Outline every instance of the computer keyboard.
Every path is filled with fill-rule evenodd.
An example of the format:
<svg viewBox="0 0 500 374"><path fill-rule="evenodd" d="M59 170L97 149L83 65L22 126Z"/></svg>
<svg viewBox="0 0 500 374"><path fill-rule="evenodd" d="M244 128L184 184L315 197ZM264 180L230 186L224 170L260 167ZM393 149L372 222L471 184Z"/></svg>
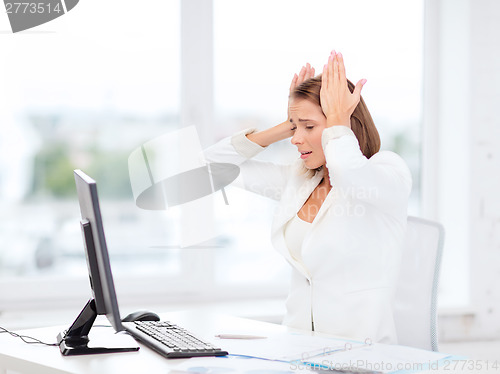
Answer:
<svg viewBox="0 0 500 374"><path fill-rule="evenodd" d="M223 356L229 353L195 336L188 331L176 325L166 321L135 321L134 324L136 329L161 344L155 344L151 347L163 355L170 358L181 358L205 356Z"/></svg>

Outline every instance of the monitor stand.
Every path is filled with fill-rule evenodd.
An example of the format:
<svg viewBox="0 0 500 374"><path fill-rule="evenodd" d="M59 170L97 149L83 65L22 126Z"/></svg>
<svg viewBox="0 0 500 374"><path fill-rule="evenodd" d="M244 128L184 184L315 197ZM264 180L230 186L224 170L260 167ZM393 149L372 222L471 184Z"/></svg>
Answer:
<svg viewBox="0 0 500 374"><path fill-rule="evenodd" d="M124 352L137 351L139 348L131 336L124 337L120 334L116 334L114 328L106 328L98 331L94 340L98 343L91 344L88 336L98 314L95 298L91 298L87 303L69 329L58 334L57 340L61 353L66 356L105 353ZM88 256L93 256L88 258L89 266L98 267L95 251L91 227L89 221L81 221L82 232L84 237L84 243L87 249ZM102 300L102 294L101 285L96 287L96 291L100 292L100 297ZM93 283L91 278L92 289L94 290Z"/></svg>
<svg viewBox="0 0 500 374"><path fill-rule="evenodd" d="M140 347L127 345L119 347L99 346L89 346L90 341L88 335L97 316L95 301L94 299L90 299L78 316L69 329L58 334L57 339L61 353L66 356L109 353L137 351ZM109 329L112 335L116 335L113 329Z"/></svg>

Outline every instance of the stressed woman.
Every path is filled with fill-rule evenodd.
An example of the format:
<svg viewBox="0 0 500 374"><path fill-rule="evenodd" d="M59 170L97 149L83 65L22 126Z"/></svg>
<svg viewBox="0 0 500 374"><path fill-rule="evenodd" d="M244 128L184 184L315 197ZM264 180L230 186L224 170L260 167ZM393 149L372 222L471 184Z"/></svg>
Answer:
<svg viewBox="0 0 500 374"><path fill-rule="evenodd" d="M205 151L205 158L211 162L228 162L239 165L244 188L279 201L272 227L272 243L291 265L293 269L284 322L288 326L362 340L369 338L377 342L397 343L392 311L392 305L400 261L400 248L405 234L407 217L407 203L412 184L411 175L405 163L396 153L380 150L380 139L370 114L360 94L365 80L359 81L355 86L346 79L342 55L333 51L320 76L314 77L314 70L308 64L292 79L287 121L263 131L248 129L222 140ZM284 165L251 159L270 144L290 137L299 154L295 163Z"/></svg>

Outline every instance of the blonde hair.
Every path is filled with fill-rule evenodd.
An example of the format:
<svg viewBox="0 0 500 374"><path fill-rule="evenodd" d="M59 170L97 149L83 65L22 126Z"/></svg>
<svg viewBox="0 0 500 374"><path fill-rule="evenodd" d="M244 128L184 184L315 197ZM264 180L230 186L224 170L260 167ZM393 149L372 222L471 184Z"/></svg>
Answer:
<svg viewBox="0 0 500 374"><path fill-rule="evenodd" d="M362 97L361 98L350 118L351 128L355 135L359 143L360 149L364 156L369 158L379 151L381 144L380 137L370 113ZM305 81L294 89L290 95L290 99L305 99L310 101L317 105L321 106L320 96L321 84L321 74ZM316 174L321 168L314 170L308 169L303 166L304 171L309 178ZM347 79L349 90L353 93L355 85Z"/></svg>

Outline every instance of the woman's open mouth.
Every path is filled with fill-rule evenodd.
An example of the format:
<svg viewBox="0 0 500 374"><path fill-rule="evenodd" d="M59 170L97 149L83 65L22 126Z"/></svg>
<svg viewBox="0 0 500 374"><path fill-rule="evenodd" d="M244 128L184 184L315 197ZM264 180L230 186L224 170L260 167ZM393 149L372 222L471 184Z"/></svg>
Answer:
<svg viewBox="0 0 500 374"><path fill-rule="evenodd" d="M299 156L303 159L307 158L312 152L313 151L307 151L305 152L300 152L301 154L301 156Z"/></svg>

